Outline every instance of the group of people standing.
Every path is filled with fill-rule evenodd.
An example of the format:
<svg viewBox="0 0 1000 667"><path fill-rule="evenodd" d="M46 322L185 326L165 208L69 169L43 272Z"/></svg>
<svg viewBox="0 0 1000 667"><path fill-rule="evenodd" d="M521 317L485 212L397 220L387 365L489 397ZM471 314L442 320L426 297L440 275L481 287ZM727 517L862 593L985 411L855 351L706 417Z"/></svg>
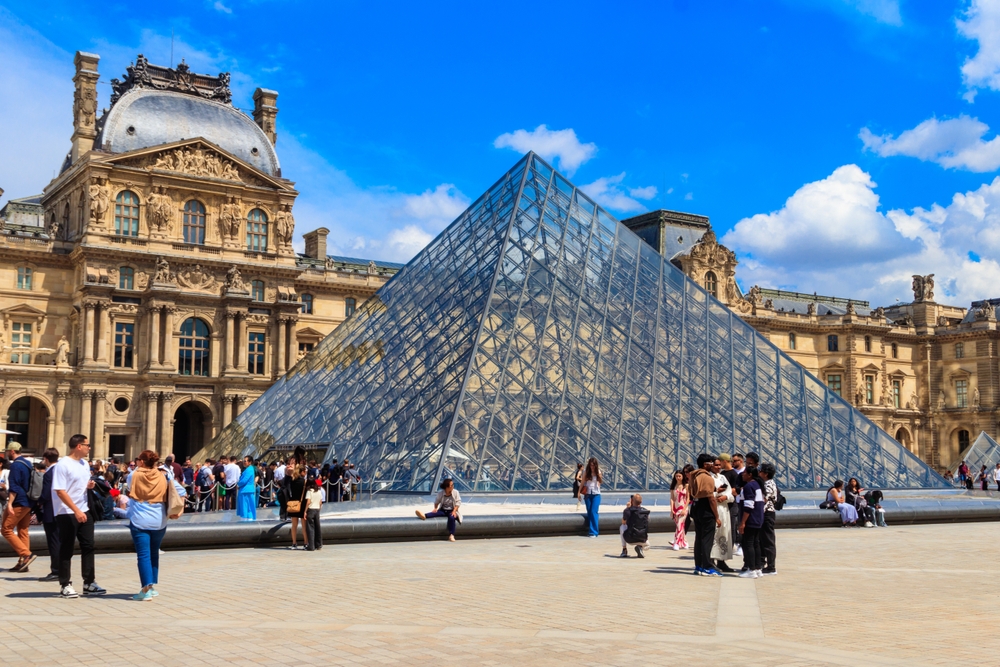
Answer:
<svg viewBox="0 0 1000 667"><path fill-rule="evenodd" d="M982 465L978 473L973 474L965 460L963 460L959 465L957 477L950 470L945 472L945 479L955 482L961 487L972 490L974 482L979 484L982 491L989 491L991 482L996 484L996 490L1000 492L1000 463L997 463L995 467L991 469L985 464Z"/></svg>

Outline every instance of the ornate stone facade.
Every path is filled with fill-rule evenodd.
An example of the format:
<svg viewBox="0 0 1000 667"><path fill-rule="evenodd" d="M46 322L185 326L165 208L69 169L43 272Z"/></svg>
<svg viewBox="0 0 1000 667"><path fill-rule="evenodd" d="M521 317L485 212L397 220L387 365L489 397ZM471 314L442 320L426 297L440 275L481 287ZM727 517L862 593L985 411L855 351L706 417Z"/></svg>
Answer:
<svg viewBox="0 0 1000 667"><path fill-rule="evenodd" d="M116 150L101 139L104 117L96 119L97 56L78 53L74 113L74 150L63 169L38 198L18 200L26 212L0 234L0 426L23 432L29 450L37 454L49 443L62 448L71 433L91 435L93 457L133 456L146 447L181 456L194 453L392 276L398 265L326 256L326 229L310 233L312 255L297 255L292 249L296 192L293 182L262 170L213 143L213 136L172 140L135 150ZM150 65L141 55L122 82L114 82L114 105L139 92L189 96L239 115L229 104L228 76L209 77ZM276 93L268 91L265 118L273 129ZM245 143L261 142L265 136L255 126Z"/></svg>

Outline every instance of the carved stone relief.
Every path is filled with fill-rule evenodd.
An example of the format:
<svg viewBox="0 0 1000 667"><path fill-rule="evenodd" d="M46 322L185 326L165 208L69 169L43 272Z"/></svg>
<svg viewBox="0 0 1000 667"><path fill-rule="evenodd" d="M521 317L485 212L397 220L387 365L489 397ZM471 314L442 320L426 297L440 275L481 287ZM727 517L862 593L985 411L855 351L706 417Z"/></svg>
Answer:
<svg viewBox="0 0 1000 667"><path fill-rule="evenodd" d="M170 234L172 226L172 220L174 216L174 207L172 199L167 195L164 187L158 187L153 189L147 200L146 216L151 232L155 232L163 234Z"/></svg>
<svg viewBox="0 0 1000 667"><path fill-rule="evenodd" d="M210 273L205 271L199 264L192 268L186 268L180 271L176 275L177 282L180 286L197 291L216 291L218 288L218 282L214 276Z"/></svg>

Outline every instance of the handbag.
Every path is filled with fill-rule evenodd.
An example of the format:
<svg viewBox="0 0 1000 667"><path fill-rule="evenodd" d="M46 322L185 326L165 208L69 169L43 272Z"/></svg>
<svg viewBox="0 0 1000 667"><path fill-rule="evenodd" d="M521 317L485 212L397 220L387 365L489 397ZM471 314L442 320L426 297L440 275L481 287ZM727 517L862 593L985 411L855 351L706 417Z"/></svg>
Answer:
<svg viewBox="0 0 1000 667"><path fill-rule="evenodd" d="M292 500L288 501L287 506L287 512L290 514L297 514L301 512L307 485L308 484L304 483L303 488L302 497L298 500Z"/></svg>
<svg viewBox="0 0 1000 667"><path fill-rule="evenodd" d="M167 477L167 514L169 519L176 519L184 512L184 501L178 493L171 480Z"/></svg>

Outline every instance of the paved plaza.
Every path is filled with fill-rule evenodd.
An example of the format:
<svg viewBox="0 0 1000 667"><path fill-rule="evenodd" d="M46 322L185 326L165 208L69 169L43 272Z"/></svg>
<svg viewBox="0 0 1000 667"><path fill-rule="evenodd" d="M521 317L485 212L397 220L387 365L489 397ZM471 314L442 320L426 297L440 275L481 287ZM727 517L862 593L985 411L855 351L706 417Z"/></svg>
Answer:
<svg viewBox="0 0 1000 667"><path fill-rule="evenodd" d="M139 588L133 554L97 555L98 580L110 593L102 599L57 600L57 585L34 581L47 567L41 557L28 575L2 573L5 631L0 636L0 659L5 664L217 664L510 665L718 665L820 666L981 664L1000 628L1000 594L993 580L1000 569L1000 522L859 529L779 530L778 576L756 580L692 577L692 554L667 549L668 535L655 533L646 559L621 560L618 536L472 540L376 544L328 545L320 552L292 552L282 548L170 552L161 556L161 597L141 604L128 599ZM74 582L79 584L79 558L74 560Z"/></svg>

